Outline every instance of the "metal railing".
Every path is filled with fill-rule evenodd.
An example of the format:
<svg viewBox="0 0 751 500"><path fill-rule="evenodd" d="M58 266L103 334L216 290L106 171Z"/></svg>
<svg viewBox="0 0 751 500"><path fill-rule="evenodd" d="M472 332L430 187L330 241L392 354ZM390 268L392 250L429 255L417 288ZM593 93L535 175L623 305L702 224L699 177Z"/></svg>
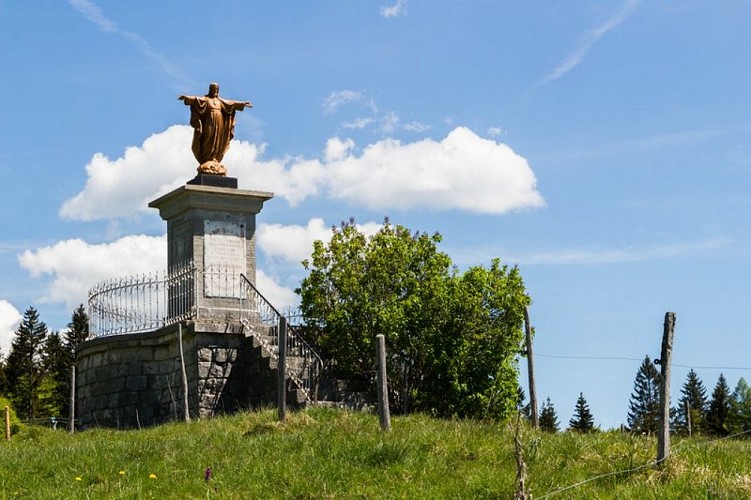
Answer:
<svg viewBox="0 0 751 500"><path fill-rule="evenodd" d="M191 261L173 267L167 273L150 273L105 281L92 288L89 293L90 338L146 332L188 320L231 318L239 322L248 333L254 336L274 360L278 361L279 322L282 315L256 288L243 274L238 274L231 268L212 268L199 272ZM306 343L292 325L287 327L287 361L286 373L308 401L316 401L319 379L323 369L323 362L317 353ZM219 299L210 305L197 307L196 298L199 294L208 299Z"/></svg>
<svg viewBox="0 0 751 500"><path fill-rule="evenodd" d="M279 325L282 315L255 287L245 276L241 275L244 288L244 296L249 302L248 306L242 309L241 322L250 332L266 349L273 358L278 362L279 330ZM323 362L319 355L308 345L294 327L287 325L287 360L295 359L285 367L287 376L296 384L308 401L317 401L318 385L323 368Z"/></svg>
<svg viewBox="0 0 751 500"><path fill-rule="evenodd" d="M195 266L189 261L173 267L166 272L158 272L107 280L96 285L89 292L89 314L91 338L149 331L192 318L195 313Z"/></svg>

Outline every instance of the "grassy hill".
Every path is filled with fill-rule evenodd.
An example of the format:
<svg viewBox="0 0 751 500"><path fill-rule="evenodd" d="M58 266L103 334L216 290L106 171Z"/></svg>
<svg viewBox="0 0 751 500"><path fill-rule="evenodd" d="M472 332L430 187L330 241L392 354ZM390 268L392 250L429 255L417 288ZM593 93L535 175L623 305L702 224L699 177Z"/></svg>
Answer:
<svg viewBox="0 0 751 500"><path fill-rule="evenodd" d="M184 424L176 423L138 431L92 430L71 435L63 431L31 427L14 436L12 442L0 442L0 498L160 498L511 498L517 488L513 433L508 426L490 423L438 420L419 415L392 418L393 432L380 434L376 415L314 409L290 414L284 424L276 424L274 409ZM550 498L751 498L751 441L674 440L671 460L661 469L642 466L655 459L655 439L610 432L585 435L566 433L551 435L525 429L520 433L527 467L527 489L538 499L559 489L601 475L608 475L556 494ZM206 467L211 467L211 478L206 482Z"/></svg>

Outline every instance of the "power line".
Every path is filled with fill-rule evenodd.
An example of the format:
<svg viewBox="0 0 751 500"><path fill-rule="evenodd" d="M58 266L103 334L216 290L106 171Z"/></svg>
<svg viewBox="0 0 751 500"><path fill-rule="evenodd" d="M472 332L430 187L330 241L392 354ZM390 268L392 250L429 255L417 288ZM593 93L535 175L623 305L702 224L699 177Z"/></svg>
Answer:
<svg viewBox="0 0 751 500"><path fill-rule="evenodd" d="M582 356L560 355L555 355L535 353L535 356L558 359L574 359L597 360L610 360L633 361L643 361L643 358L636 358L620 356ZM725 366L708 366L688 365L675 363L671 363L671 366L675 367L699 369L739 370L751 370L751 367Z"/></svg>

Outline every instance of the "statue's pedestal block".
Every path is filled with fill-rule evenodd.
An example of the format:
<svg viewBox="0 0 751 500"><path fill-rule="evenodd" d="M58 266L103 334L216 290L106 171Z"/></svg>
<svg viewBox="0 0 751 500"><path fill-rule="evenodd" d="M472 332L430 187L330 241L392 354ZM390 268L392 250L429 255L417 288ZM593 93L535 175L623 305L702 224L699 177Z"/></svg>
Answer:
<svg viewBox="0 0 751 500"><path fill-rule="evenodd" d="M233 331L240 328L239 315L244 297L240 274L245 275L254 285L256 272L255 240L256 216L261 210L264 202L272 198L274 193L188 183L151 202L148 207L158 208L161 218L167 222L168 240L168 269L173 270L192 262L195 269L195 284L189 292L176 290L169 295L169 307L182 310L186 307L185 301L189 301L188 307L195 307L196 331ZM198 175L223 179L233 179L219 176Z"/></svg>
<svg viewBox="0 0 751 500"><path fill-rule="evenodd" d="M237 178L224 176L199 173L195 178L187 182L188 185L198 185L228 188L237 189L238 185L238 181Z"/></svg>

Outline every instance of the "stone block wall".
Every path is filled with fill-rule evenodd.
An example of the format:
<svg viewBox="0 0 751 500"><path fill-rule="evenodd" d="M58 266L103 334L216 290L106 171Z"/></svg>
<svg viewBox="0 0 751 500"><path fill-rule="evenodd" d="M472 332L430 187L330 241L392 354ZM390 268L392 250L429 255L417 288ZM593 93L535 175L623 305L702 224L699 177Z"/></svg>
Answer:
<svg viewBox="0 0 751 500"><path fill-rule="evenodd" d="M173 325L153 332L97 338L80 344L77 354L76 401L76 417L80 427L101 427L131 428L151 425L183 418L183 395L177 326ZM191 418L204 417L272 403L276 400L276 366L251 338L239 333L194 331L193 324L183 328L183 346L188 384L188 405Z"/></svg>

